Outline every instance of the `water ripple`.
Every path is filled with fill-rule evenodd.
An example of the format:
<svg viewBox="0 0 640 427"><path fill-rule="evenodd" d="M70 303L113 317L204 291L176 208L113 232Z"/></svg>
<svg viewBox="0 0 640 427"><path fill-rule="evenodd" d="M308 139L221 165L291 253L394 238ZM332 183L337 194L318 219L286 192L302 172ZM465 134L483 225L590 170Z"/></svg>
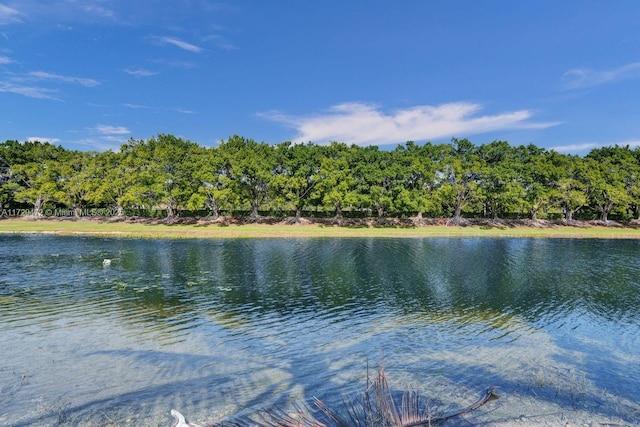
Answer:
<svg viewBox="0 0 640 427"><path fill-rule="evenodd" d="M427 383L431 377L448 384L484 387L488 378L500 382L514 393L526 393L531 381L531 368L582 373L598 388L626 402L640 386L637 349L640 345L638 242L525 239L322 239L199 241L152 241L129 239L97 239L43 236L0 236L0 345L5 350L0 366L0 402L10 417L20 414L35 424L47 424L40 412L46 407L69 403L72 412L90 418L102 413L123 421L139 412L163 425L169 407L182 406L193 416L221 418L239 412L315 395L331 398L339 389L350 390L363 379L366 364L382 358L402 376ZM109 267L101 266L105 257L113 260Z"/></svg>

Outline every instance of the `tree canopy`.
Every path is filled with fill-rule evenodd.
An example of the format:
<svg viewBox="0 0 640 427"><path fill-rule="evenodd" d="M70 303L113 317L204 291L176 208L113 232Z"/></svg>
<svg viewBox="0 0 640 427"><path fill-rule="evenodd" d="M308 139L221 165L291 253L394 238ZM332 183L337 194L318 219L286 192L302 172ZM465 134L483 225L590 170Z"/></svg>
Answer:
<svg viewBox="0 0 640 427"><path fill-rule="evenodd" d="M263 215L279 216L448 217L459 223L464 217L554 219L640 219L640 150L624 146L597 148L584 157L559 153L532 145L515 147L503 140L477 146L466 139L454 139L448 144L419 144L409 141L390 150L334 142L328 145L282 143L272 145L235 135L211 148L170 135L162 134L145 140L130 140L117 151L90 152L74 151L44 142L19 142L11 139L0 144L0 207L5 217L18 214L79 216L93 214L152 216L206 216L233 215L253 218Z"/></svg>

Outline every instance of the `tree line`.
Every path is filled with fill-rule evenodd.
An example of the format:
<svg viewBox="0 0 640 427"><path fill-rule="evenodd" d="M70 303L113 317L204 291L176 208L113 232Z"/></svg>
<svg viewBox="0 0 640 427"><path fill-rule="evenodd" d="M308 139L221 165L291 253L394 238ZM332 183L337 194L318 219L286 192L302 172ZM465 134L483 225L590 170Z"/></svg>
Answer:
<svg viewBox="0 0 640 427"><path fill-rule="evenodd" d="M257 217L261 215L284 216L449 217L459 223L464 217L554 219L640 219L640 149L621 146L597 148L585 156L564 154L530 145L512 146L504 140L476 146L466 139L454 139L448 144L417 144L411 141L390 150L334 142L328 145L283 143L272 145L235 135L215 147L207 147L170 135L162 134L146 140L130 140L117 151L89 152L70 150L45 142L21 142L10 140L0 144L0 207L4 213L23 209L35 217L42 216L46 209L66 209L78 216L92 208L109 208L117 215L155 216L160 214L169 218L192 215L216 217L226 215Z"/></svg>

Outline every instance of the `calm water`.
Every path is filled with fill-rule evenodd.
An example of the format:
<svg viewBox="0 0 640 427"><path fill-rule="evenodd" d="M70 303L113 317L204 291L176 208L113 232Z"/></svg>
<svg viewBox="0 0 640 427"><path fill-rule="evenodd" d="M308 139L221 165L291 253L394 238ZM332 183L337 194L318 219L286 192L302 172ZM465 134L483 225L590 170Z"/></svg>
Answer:
<svg viewBox="0 0 640 427"><path fill-rule="evenodd" d="M463 239L148 240L18 235L0 235L0 425L128 425L171 426L170 408L177 408L195 422L215 421L274 405L283 407L316 396L334 403L363 389L367 363L373 368L383 360L392 386L417 388L442 409L471 403L491 384L499 385L503 398L480 409L473 420L485 425L522 414L528 416L551 410L564 415L587 410L599 419L640 423L640 240ZM103 259L112 259L111 265L103 267Z"/></svg>

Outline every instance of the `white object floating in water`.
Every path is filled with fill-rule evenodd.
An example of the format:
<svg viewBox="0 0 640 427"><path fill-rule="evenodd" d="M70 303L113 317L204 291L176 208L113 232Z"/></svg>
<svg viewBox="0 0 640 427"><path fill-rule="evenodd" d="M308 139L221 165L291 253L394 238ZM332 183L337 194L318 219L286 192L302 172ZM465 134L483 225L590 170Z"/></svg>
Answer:
<svg viewBox="0 0 640 427"><path fill-rule="evenodd" d="M175 424L171 427L201 427L200 425L187 423L185 418L181 413L174 409L173 408L170 412L173 417L177 419L177 424Z"/></svg>
<svg viewBox="0 0 640 427"><path fill-rule="evenodd" d="M109 259L104 259L103 262L103 266L106 266L111 265L111 261L113 260Z"/></svg>

